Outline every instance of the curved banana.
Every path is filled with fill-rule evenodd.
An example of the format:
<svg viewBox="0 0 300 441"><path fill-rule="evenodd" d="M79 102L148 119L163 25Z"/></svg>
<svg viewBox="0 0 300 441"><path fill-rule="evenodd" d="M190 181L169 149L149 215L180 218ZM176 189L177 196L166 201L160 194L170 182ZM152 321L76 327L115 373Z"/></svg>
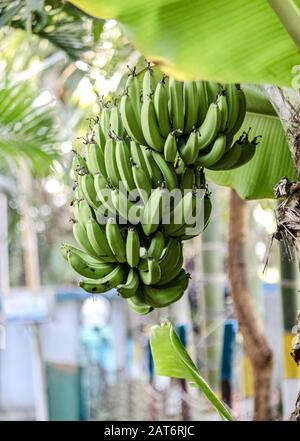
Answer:
<svg viewBox="0 0 300 441"><path fill-rule="evenodd" d="M141 167L137 165L133 165L132 170L135 186L135 187L138 191L141 198L144 204L146 204L148 200L152 190L152 183L149 179L147 175Z"/></svg>
<svg viewBox="0 0 300 441"><path fill-rule="evenodd" d="M228 130L230 133L237 122L239 113L239 105L240 103L238 90L236 85L234 84L230 84L226 85L226 90L228 106Z"/></svg>
<svg viewBox="0 0 300 441"><path fill-rule="evenodd" d="M85 154L87 167L90 174L101 173L107 179L107 175L105 166L103 150L96 144L91 143L86 145L86 149Z"/></svg>
<svg viewBox="0 0 300 441"><path fill-rule="evenodd" d="M178 230L184 225L188 223L194 213L195 209L196 198L193 191L189 191L191 192L186 192L176 205L173 210L170 214L170 223L164 225L164 231L170 236Z"/></svg>
<svg viewBox="0 0 300 441"><path fill-rule="evenodd" d="M147 250L147 255L152 258L156 260L159 260L161 256L165 246L165 239L164 235L161 231L157 231L152 237L149 248Z"/></svg>
<svg viewBox="0 0 300 441"><path fill-rule="evenodd" d="M75 219L84 227L85 227L89 219L94 217L94 215L93 211L87 201L83 199L80 200L73 203Z"/></svg>
<svg viewBox="0 0 300 441"><path fill-rule="evenodd" d="M109 103L105 103L102 108L100 115L99 122L99 124L104 135L105 140L106 139L109 137L110 129L110 112Z"/></svg>
<svg viewBox="0 0 300 441"><path fill-rule="evenodd" d="M158 152L152 151L152 155L161 172L163 176L164 181L168 190L172 191L171 190L178 187L178 178L173 166L169 163L165 161L164 156Z"/></svg>
<svg viewBox="0 0 300 441"><path fill-rule="evenodd" d="M114 213L115 209L113 203L112 204L111 190L108 185L108 183L104 177L100 174L95 174L94 177L94 183L95 189L97 196L98 199L101 203L108 211L110 213Z"/></svg>
<svg viewBox="0 0 300 441"><path fill-rule="evenodd" d="M144 146L140 146L140 148L144 157L144 162L147 170L143 169L146 173L147 171L149 172L145 174L147 174L152 181L154 188L162 184L163 178L160 169L156 163L154 159L152 154L153 150L150 148Z"/></svg>
<svg viewBox="0 0 300 441"><path fill-rule="evenodd" d="M183 193L185 189L186 190L191 190L195 187L196 183L196 179L195 172L193 167L186 167L180 180L180 188Z"/></svg>
<svg viewBox="0 0 300 441"><path fill-rule="evenodd" d="M222 134L220 134L216 139L209 153L203 154L200 153L198 157L197 164L198 164L203 167L209 167L217 163L223 156L226 151L227 142L226 137L226 135Z"/></svg>
<svg viewBox="0 0 300 441"><path fill-rule="evenodd" d="M88 239L96 254L101 259L108 262L115 262L116 259L111 251L110 247L107 240L105 232L98 223L98 222L91 218L88 221L86 225L86 230Z"/></svg>
<svg viewBox="0 0 300 441"><path fill-rule="evenodd" d="M152 311L153 309L150 305L146 304L140 292L138 292L138 293L131 297L127 299L126 298L129 307L132 310L136 313L140 315L145 315Z"/></svg>
<svg viewBox="0 0 300 441"><path fill-rule="evenodd" d="M150 95L144 101L142 105L141 112L141 121L143 134L147 144L152 148L158 152L162 152L164 147L164 139L160 133L157 119L154 107L153 100Z"/></svg>
<svg viewBox="0 0 300 441"><path fill-rule="evenodd" d="M118 224L116 224L114 219L110 218L109 218L107 223L106 226L106 235L111 251L116 258L120 263L125 263L126 261L126 245L121 232Z"/></svg>
<svg viewBox="0 0 300 441"><path fill-rule="evenodd" d="M116 143L112 138L108 138L106 142L104 152L104 157L106 172L107 170L108 179L114 187L118 187L121 180L121 177L119 173L116 157Z"/></svg>
<svg viewBox="0 0 300 441"><path fill-rule="evenodd" d="M169 119L168 104L169 99L168 86L166 83L166 77L162 77L164 78L157 84L154 95L154 106L157 119L159 125L160 133L165 139L171 131L171 124Z"/></svg>
<svg viewBox="0 0 300 441"><path fill-rule="evenodd" d="M238 132L242 125L246 115L246 99L245 95L243 91L240 87L241 86L237 85L237 93L239 102L238 106L239 110L238 111L238 115L235 123L231 124L231 128L228 133L233 135Z"/></svg>
<svg viewBox="0 0 300 441"><path fill-rule="evenodd" d="M88 168L86 162L79 153L76 153L74 157L73 157L71 169L72 171L73 179L77 179L82 173L86 173Z"/></svg>
<svg viewBox="0 0 300 441"><path fill-rule="evenodd" d="M134 67L128 76L125 87L130 98L134 112L138 121L140 120L141 100L141 91L140 91L138 79L136 73L136 68Z"/></svg>
<svg viewBox="0 0 300 441"><path fill-rule="evenodd" d="M97 196L97 195L94 184L94 179L92 175L90 174L85 174L81 176L78 176L78 183L80 187L82 193L84 197L91 207L92 207L96 210L100 207L100 202Z"/></svg>
<svg viewBox="0 0 300 441"><path fill-rule="evenodd" d="M222 90L217 100L217 104L219 108L220 112L220 119L221 119L219 131L221 132L225 132L227 128L228 120L228 105L227 101L226 92L225 90Z"/></svg>
<svg viewBox="0 0 300 441"><path fill-rule="evenodd" d="M209 102L214 102L216 101L218 96L221 91L221 87L220 83L219 83L208 81L206 84L207 88L208 98Z"/></svg>
<svg viewBox="0 0 300 441"><path fill-rule="evenodd" d="M170 267L174 267L179 258L182 254L182 247L181 243L177 240L172 238L170 238L164 253L158 262L160 266L161 272L161 274L167 273Z"/></svg>
<svg viewBox="0 0 300 441"><path fill-rule="evenodd" d="M119 137L123 137L124 133L124 128L121 117L120 113L119 108L116 104L111 108L110 115L110 131L115 135Z"/></svg>
<svg viewBox="0 0 300 441"><path fill-rule="evenodd" d="M97 280L91 279L82 280L79 282L79 286L89 293L101 293L106 292L111 289L115 288L124 282L126 275L126 271L123 265L119 265L113 269L110 273L103 277Z"/></svg>
<svg viewBox="0 0 300 441"><path fill-rule="evenodd" d="M164 157L166 161L172 163L173 165L175 161L177 156L177 146L176 135L176 131L173 131L167 135L167 138L164 145Z"/></svg>
<svg viewBox="0 0 300 441"><path fill-rule="evenodd" d="M143 207L130 201L127 197L122 191L116 189L111 192L112 203L113 203L115 209L121 217L123 219L129 222L134 225L138 224L141 220L142 217Z"/></svg>
<svg viewBox="0 0 300 441"><path fill-rule="evenodd" d="M198 157L199 147L198 143L199 137L198 133L194 130L190 133L190 134L186 142L180 145L179 150L180 155L183 160L185 164L189 165L194 163Z"/></svg>
<svg viewBox="0 0 300 441"><path fill-rule="evenodd" d="M134 98L132 101L128 94L122 96L120 103L120 112L123 124L129 136L135 141L141 144L146 144L146 143L141 126L140 113L137 116L137 112L134 107L135 103L134 102Z"/></svg>
<svg viewBox="0 0 300 441"><path fill-rule="evenodd" d="M235 167L235 164L237 164L241 155L242 149L241 144L238 139L233 145L222 157L219 161L210 166L205 167L212 170L230 170L230 169Z"/></svg>
<svg viewBox="0 0 300 441"><path fill-rule="evenodd" d="M133 177L132 168L132 162L130 150L128 146L125 141L118 140L116 143L116 161L121 179L124 186L127 190L129 192L135 188L135 183Z"/></svg>
<svg viewBox="0 0 300 441"><path fill-rule="evenodd" d="M73 234L77 242L84 250L85 251L92 256L97 258L98 257L88 239L87 233L85 229L79 222L75 222L73 225Z"/></svg>
<svg viewBox="0 0 300 441"><path fill-rule="evenodd" d="M159 286L165 285L173 281L178 275L181 272L184 259L183 254L184 253L180 253L177 260L173 266L169 267L169 268L166 272L162 273L160 281L155 285Z"/></svg>
<svg viewBox="0 0 300 441"><path fill-rule="evenodd" d="M143 101L146 101L147 98L154 93L156 87L156 83L153 70L149 63L148 62L147 68L144 74L143 79L143 87L142 89Z"/></svg>
<svg viewBox="0 0 300 441"><path fill-rule="evenodd" d="M147 260L148 263L146 272L139 269L139 275L140 279L144 285L151 285L155 284L159 282L161 278L161 269L159 263L154 259L149 257Z"/></svg>
<svg viewBox="0 0 300 441"><path fill-rule="evenodd" d="M174 79L175 78L169 78L169 109L170 117L172 124L173 130L178 129L182 131L184 130L184 113L183 90L183 83Z"/></svg>
<svg viewBox="0 0 300 441"><path fill-rule="evenodd" d="M163 200L163 192L164 190L160 187L156 187L152 192L143 212L142 226L144 233L148 236L154 233L158 228L161 221L162 216Z"/></svg>
<svg viewBox="0 0 300 441"><path fill-rule="evenodd" d="M128 276L126 282L117 286L118 293L124 298L127 299L133 297L137 292L138 291L140 282L137 270L131 268L128 274Z"/></svg>
<svg viewBox="0 0 300 441"><path fill-rule="evenodd" d="M71 267L79 274L84 277L94 279L98 279L110 273L114 268L116 264L110 263L103 263L99 264L97 268L91 266L81 257L77 253L73 253L70 249L67 254L68 261Z"/></svg>
<svg viewBox="0 0 300 441"><path fill-rule="evenodd" d="M195 81L185 81L183 85L184 107L184 111L185 115L184 120L184 134L188 134L197 126L199 109L199 104L197 94L197 87Z"/></svg>
<svg viewBox="0 0 300 441"><path fill-rule="evenodd" d="M126 240L126 256L127 262L130 266L130 267L134 268L138 266L140 259L140 241L138 232L134 229L129 227Z"/></svg>
<svg viewBox="0 0 300 441"><path fill-rule="evenodd" d="M204 81L197 81L195 82L197 91L198 113L198 119L196 127L199 127L203 122L207 113L209 105L208 93L207 88L207 83Z"/></svg>
<svg viewBox="0 0 300 441"><path fill-rule="evenodd" d="M212 143L216 137L220 127L221 119L219 107L216 103L211 103L209 107L206 115L204 120L199 129L199 137L198 144L199 150L204 149Z"/></svg>
<svg viewBox="0 0 300 441"><path fill-rule="evenodd" d="M94 268L101 268L102 264L105 263L101 259L93 257L89 254L88 254L84 251L78 248L73 245L67 243L63 243L61 246L61 252L65 260L69 260L67 255L69 251L73 253L74 254L76 254L84 260L87 264L88 265Z"/></svg>

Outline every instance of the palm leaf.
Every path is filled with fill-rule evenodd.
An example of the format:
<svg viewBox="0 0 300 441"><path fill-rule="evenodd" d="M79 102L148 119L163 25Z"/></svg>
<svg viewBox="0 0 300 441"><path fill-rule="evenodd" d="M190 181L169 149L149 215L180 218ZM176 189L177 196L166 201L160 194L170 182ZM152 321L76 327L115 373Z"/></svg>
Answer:
<svg viewBox="0 0 300 441"><path fill-rule="evenodd" d="M100 2L96 0L70 0L73 4L96 17L116 19L121 23L130 40L144 56L158 63L165 72L181 78L197 78L225 83L233 82L290 85L292 66L299 64L299 55L297 47L289 33L280 22L279 18L266 0L159 0L117 0L109 2Z"/></svg>
<svg viewBox="0 0 300 441"><path fill-rule="evenodd" d="M50 172L50 167L54 160L58 158L57 152L53 149L53 145L57 140L57 135L54 126L54 121L53 106L50 104L39 105L37 99L39 94L33 94L26 84L20 84L1 89L0 92L0 158L7 163L16 162L21 158L26 159L31 169L35 174L44 175Z"/></svg>
<svg viewBox="0 0 300 441"><path fill-rule="evenodd" d="M167 322L160 326L156 325L151 327L150 342L155 369L157 375L167 376L184 379L189 382L198 387L223 418L227 420L232 420L233 418L228 410L211 389L204 379L199 374L195 365L183 346L175 331L171 323Z"/></svg>

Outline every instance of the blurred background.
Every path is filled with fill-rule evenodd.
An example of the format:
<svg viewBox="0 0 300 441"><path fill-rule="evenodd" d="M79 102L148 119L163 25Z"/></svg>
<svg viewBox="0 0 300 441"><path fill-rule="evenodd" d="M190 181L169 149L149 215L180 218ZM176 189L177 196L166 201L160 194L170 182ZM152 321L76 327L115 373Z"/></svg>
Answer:
<svg viewBox="0 0 300 441"><path fill-rule="evenodd" d="M185 268L191 273L192 279L185 296L174 305L144 317L136 316L113 291L97 297L91 297L77 287L77 277L64 260L60 252L61 242L72 242L71 203L73 195L70 168L74 149L80 149L81 140L77 138L84 134L89 123L88 118L98 114L101 97L121 93L128 73L127 66L144 66L144 58L128 43L116 21L96 21L59 2L0 1L0 420L218 420L217 414L199 392L181 380L155 376L148 340L150 326L170 319L204 377L223 400L231 406L238 419L251 419L253 410L253 376L235 316L227 279L227 248L229 213L229 189L210 185L214 209L210 224L202 236L185 243ZM293 408L300 385L300 373L290 356L290 345L299 305L299 275L295 264L287 259L286 250L275 241L271 244L272 233L276 230L273 200L247 202L247 257L249 286L268 341L274 353L274 364L272 376L272 412L275 419L287 418Z"/></svg>

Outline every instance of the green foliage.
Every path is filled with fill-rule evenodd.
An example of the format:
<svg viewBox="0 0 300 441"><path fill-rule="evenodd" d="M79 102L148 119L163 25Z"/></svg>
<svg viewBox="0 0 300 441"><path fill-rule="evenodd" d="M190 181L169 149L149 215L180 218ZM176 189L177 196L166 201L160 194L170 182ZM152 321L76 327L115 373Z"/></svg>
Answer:
<svg viewBox="0 0 300 441"><path fill-rule="evenodd" d="M195 78L226 83L236 82L290 85L292 78L291 68L299 63L298 49L289 33L281 23L278 17L267 1L257 0L188 0L183 2L179 0L136 0L105 2L94 0L72 0L73 4L96 17L116 19L121 23L131 41L146 57L158 63L165 72L184 79ZM300 2L296 0L299 8Z"/></svg>
<svg viewBox="0 0 300 441"><path fill-rule="evenodd" d="M160 326L156 325L151 327L150 341L151 349L154 361L155 369L157 375L167 376L184 379L196 386L204 393L207 398L225 420L232 420L233 418L228 410L211 389L204 379L199 374L195 365L179 339L171 323L167 322Z"/></svg>
<svg viewBox="0 0 300 441"><path fill-rule="evenodd" d="M50 173L50 165L58 156L53 148L53 144L56 140L56 133L54 127L54 117L51 103L43 104L39 104L38 99L41 94L33 93L27 84L19 84L0 89L0 162L5 163L16 162L23 157L28 163L32 171L38 175L44 175Z"/></svg>

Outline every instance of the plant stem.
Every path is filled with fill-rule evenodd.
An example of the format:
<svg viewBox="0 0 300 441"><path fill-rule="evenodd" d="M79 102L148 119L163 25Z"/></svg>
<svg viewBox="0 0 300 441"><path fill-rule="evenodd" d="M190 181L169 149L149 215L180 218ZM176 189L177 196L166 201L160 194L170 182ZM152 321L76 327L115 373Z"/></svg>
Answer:
<svg viewBox="0 0 300 441"><path fill-rule="evenodd" d="M299 49L300 49L300 11L296 4L295 4L293 0L268 0L270 5L279 18L281 22Z"/></svg>

